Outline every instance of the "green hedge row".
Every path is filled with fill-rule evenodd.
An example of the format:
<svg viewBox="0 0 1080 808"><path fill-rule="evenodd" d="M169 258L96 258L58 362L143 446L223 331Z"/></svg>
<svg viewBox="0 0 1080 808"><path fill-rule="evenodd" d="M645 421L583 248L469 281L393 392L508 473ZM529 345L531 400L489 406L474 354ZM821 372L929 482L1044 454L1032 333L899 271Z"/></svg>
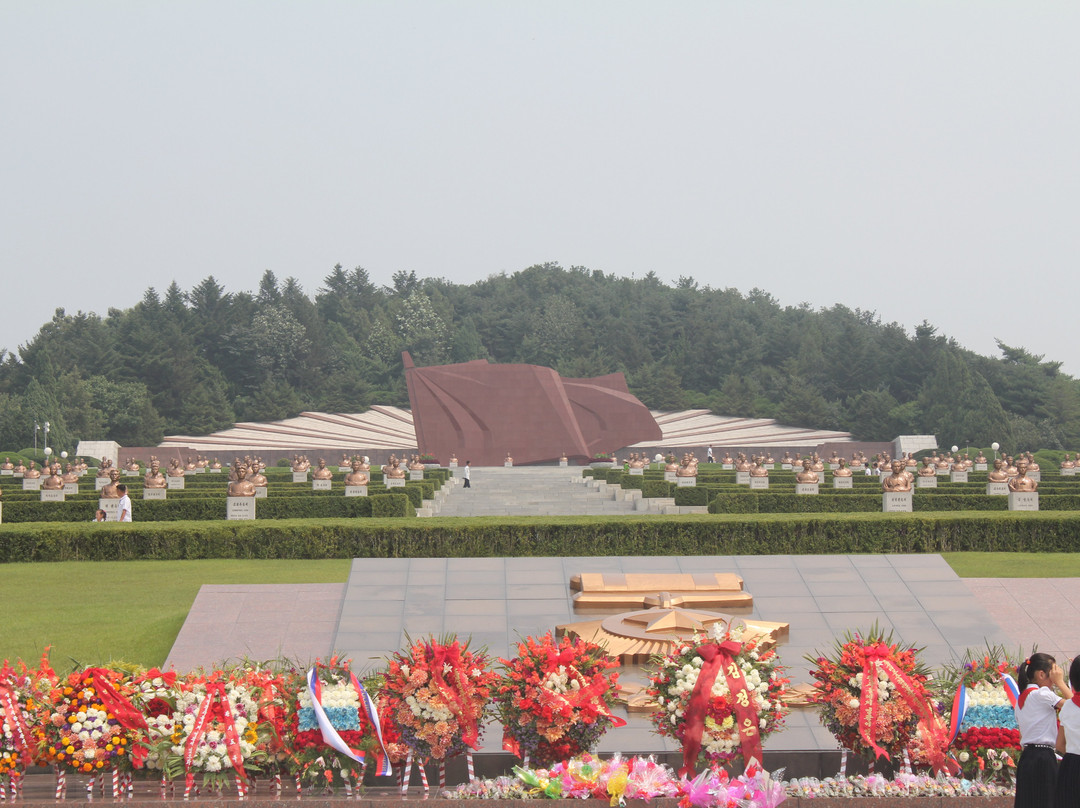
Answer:
<svg viewBox="0 0 1080 808"><path fill-rule="evenodd" d="M307 519L414 516L422 495L419 487L406 488L403 493L371 493L368 497L320 496L298 497L270 497L256 501L256 519L260 520L299 518ZM226 507L225 497L201 497L182 500L133 501L133 516L140 522L212 521L225 519ZM3 508L4 524L47 522L91 522L98 505L97 499L56 503L28 502L6 503Z"/></svg>
<svg viewBox="0 0 1080 808"><path fill-rule="evenodd" d="M883 553L916 553L962 551L1080 551L1080 513L1035 513L900 514L695 516L678 518L638 517L607 519L593 517L544 520L298 520L243 522L208 522L0 525L0 562L209 558L287 558L679 555ZM371 499L375 516L394 499L408 501L400 494Z"/></svg>
<svg viewBox="0 0 1080 808"><path fill-rule="evenodd" d="M802 495L766 492L754 492L743 494L719 494L708 502L709 513L717 514L738 513L815 513L880 512L882 505L881 494L859 494L849 493L845 496ZM967 511L1007 511L1009 497L971 494L954 495L942 494L929 498L915 494L912 504L914 512ZM1041 511L1080 511L1080 495L1040 495L1039 506ZM689 501L682 503L679 498L681 492L696 490L687 487L676 494L676 504L693 504Z"/></svg>

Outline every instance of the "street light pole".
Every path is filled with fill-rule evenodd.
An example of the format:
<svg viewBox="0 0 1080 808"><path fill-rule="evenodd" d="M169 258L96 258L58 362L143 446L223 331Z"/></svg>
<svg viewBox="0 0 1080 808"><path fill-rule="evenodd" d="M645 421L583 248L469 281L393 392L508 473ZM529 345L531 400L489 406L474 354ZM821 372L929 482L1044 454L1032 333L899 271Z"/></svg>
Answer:
<svg viewBox="0 0 1080 808"><path fill-rule="evenodd" d="M37 447L37 443L38 433L41 427L35 419L34 428L34 451L36 456Z"/></svg>
<svg viewBox="0 0 1080 808"><path fill-rule="evenodd" d="M44 444L43 448L48 448L48 434L50 430L50 425L49 421L44 421Z"/></svg>

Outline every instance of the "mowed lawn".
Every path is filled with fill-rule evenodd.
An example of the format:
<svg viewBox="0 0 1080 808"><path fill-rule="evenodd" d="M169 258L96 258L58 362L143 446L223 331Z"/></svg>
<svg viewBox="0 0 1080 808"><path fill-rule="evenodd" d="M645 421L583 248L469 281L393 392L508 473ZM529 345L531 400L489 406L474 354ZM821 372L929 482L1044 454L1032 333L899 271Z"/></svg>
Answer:
<svg viewBox="0 0 1080 808"><path fill-rule="evenodd" d="M51 660L58 671L119 660L150 666L162 665L202 584L345 583L351 560L227 560L34 563L0 565L0 659L36 661L45 646L52 645ZM944 557L960 577L1080 577L1080 553L970 553L944 553Z"/></svg>
<svg viewBox="0 0 1080 808"><path fill-rule="evenodd" d="M0 565L0 659L37 661L45 646L52 646L51 659L57 672L118 659L150 666L163 664L202 584L344 583L348 578L350 559L310 560L256 560L214 559L182 561L74 562L11 564Z"/></svg>

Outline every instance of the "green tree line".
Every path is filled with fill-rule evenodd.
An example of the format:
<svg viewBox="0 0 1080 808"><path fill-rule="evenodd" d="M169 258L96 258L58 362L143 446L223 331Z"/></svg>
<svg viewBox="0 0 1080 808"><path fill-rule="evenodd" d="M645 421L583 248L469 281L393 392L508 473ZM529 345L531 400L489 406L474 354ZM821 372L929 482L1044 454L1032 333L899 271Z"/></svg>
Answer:
<svg viewBox="0 0 1080 808"><path fill-rule="evenodd" d="M0 445L13 448L32 445L34 421L50 420L52 446L72 448L78 439L111 439L127 446L156 444L166 434L204 434L243 421L279 420L306 410L360 412L374 404L408 405L400 352L408 349L419 366L480 359L548 365L567 378L625 372L632 392L654 409L707 408L722 415L773 418L790 425L851 431L859 439L888 440L899 434L934 433L942 444L986 445L995 440L1010 449L1080 447L1080 385L1054 362L999 342L1001 357L975 355L924 321L910 333L897 322L882 323L875 313L843 307L782 306L763 290L712 289L684 276L672 287L651 273L635 280L583 268L544 264L465 285L398 271L389 286L376 285L363 268L333 267L312 298L293 277L282 281L266 270L256 292L229 292L210 275L186 292L174 282L162 295L151 287L132 309L71 315L60 309L18 353L0 351Z"/></svg>

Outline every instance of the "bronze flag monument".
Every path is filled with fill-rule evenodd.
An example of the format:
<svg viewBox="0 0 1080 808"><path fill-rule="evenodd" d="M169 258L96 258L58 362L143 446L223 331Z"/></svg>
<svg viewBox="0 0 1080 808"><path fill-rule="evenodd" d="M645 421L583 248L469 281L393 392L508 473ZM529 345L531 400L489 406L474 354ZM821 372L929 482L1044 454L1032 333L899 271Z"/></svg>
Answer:
<svg viewBox="0 0 1080 808"><path fill-rule="evenodd" d="M520 464L556 461L563 454L573 458L587 458L598 452L612 452L638 442L660 440L663 434L650 412L629 390L621 372L595 378L563 379L551 368L524 364L490 364L483 360L417 369L406 351L403 360L418 445L422 452L434 454L442 463L456 452L476 465L502 465L508 452Z"/></svg>

